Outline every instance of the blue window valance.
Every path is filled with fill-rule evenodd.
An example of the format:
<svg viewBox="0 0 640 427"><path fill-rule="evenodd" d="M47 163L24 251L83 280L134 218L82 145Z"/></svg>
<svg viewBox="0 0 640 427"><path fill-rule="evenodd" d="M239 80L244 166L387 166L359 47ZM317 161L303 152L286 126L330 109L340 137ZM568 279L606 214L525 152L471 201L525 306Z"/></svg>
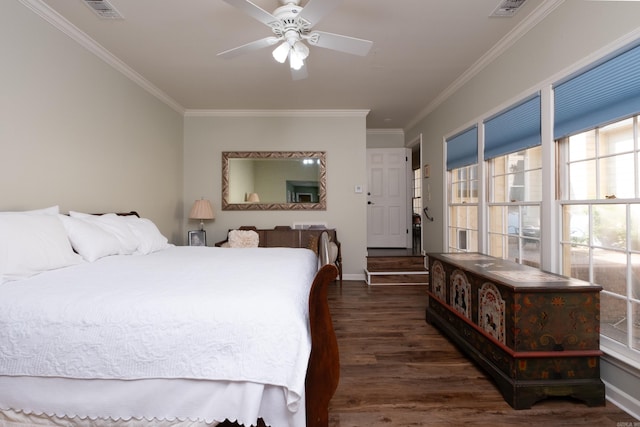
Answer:
<svg viewBox="0 0 640 427"><path fill-rule="evenodd" d="M636 46L605 61L575 76L554 85L555 110L554 115L554 135L555 139L575 134L631 116L640 112L640 46Z"/></svg>
<svg viewBox="0 0 640 427"><path fill-rule="evenodd" d="M474 126L446 140L447 164L447 170L450 170L478 163L478 129L476 124Z"/></svg>
<svg viewBox="0 0 640 427"><path fill-rule="evenodd" d="M484 156L485 160L533 147L541 144L541 103L540 94L535 95L486 120L484 124L485 136L485 141Z"/></svg>

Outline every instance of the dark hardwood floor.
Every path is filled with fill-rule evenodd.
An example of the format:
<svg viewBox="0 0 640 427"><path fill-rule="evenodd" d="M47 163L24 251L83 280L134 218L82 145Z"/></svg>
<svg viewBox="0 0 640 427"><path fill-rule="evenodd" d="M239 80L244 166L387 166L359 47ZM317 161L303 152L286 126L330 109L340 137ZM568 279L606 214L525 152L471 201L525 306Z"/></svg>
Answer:
<svg viewBox="0 0 640 427"><path fill-rule="evenodd" d="M603 407L590 408L580 402L564 398L543 400L527 410L513 410L502 398L493 382L434 327L425 323L426 292L424 286L367 286L365 282L345 281L342 286L331 286L329 292L330 306L340 349L341 371L340 383L330 405L330 427L461 426L600 426L605 427L640 426L640 422L609 402Z"/></svg>

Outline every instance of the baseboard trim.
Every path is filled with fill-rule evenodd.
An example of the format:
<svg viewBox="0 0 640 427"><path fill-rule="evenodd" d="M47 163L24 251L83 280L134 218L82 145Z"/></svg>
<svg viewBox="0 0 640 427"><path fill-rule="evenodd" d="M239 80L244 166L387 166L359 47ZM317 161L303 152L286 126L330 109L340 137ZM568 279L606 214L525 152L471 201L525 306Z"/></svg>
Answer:
<svg viewBox="0 0 640 427"><path fill-rule="evenodd" d="M355 273L351 273L353 274L343 274L343 280L354 281L366 281L366 277L364 273L359 273L361 274Z"/></svg>
<svg viewBox="0 0 640 427"><path fill-rule="evenodd" d="M605 352L601 359L601 378L605 386L606 399L637 419L640 420L640 400L636 392L640 386L640 371L636 368L628 364L616 357Z"/></svg>
<svg viewBox="0 0 640 427"><path fill-rule="evenodd" d="M632 416L640 421L640 400L619 389L606 381L607 380L602 380L605 386L606 399Z"/></svg>

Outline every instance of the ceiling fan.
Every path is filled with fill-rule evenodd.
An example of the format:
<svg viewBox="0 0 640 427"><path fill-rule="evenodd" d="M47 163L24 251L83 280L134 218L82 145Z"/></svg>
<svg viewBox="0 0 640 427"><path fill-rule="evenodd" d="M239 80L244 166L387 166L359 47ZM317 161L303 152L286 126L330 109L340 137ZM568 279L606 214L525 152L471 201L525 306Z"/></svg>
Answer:
<svg viewBox="0 0 640 427"><path fill-rule="evenodd" d="M222 0L241 10L271 28L273 35L222 52L217 55L223 58L232 58L245 53L275 45L280 43L273 51L272 55L276 61L283 63L288 59L294 81L305 78L307 74L304 61L309 56L309 48L305 43L310 45L362 56L366 56L374 42L337 34L313 30L313 26L336 7L343 0L309 0L304 7L299 6L301 0L280 0L281 5L271 14L248 0Z"/></svg>

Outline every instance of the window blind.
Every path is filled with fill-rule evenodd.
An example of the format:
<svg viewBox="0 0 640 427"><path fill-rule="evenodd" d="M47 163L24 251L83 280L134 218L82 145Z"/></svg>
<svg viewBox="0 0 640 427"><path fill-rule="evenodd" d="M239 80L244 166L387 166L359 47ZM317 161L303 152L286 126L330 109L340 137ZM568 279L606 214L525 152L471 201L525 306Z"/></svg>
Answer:
<svg viewBox="0 0 640 427"><path fill-rule="evenodd" d="M476 124L474 126L446 140L447 160L447 170L450 170L478 163L478 130Z"/></svg>
<svg viewBox="0 0 640 427"><path fill-rule="evenodd" d="M618 120L622 119L640 112L640 46L636 46L568 80L554 85L555 110L554 115L554 138L557 139L588 130Z"/></svg>
<svg viewBox="0 0 640 427"><path fill-rule="evenodd" d="M541 144L541 106L540 93L534 96L529 98L486 120L484 124L485 136L485 143L484 156L486 160L539 145Z"/></svg>

